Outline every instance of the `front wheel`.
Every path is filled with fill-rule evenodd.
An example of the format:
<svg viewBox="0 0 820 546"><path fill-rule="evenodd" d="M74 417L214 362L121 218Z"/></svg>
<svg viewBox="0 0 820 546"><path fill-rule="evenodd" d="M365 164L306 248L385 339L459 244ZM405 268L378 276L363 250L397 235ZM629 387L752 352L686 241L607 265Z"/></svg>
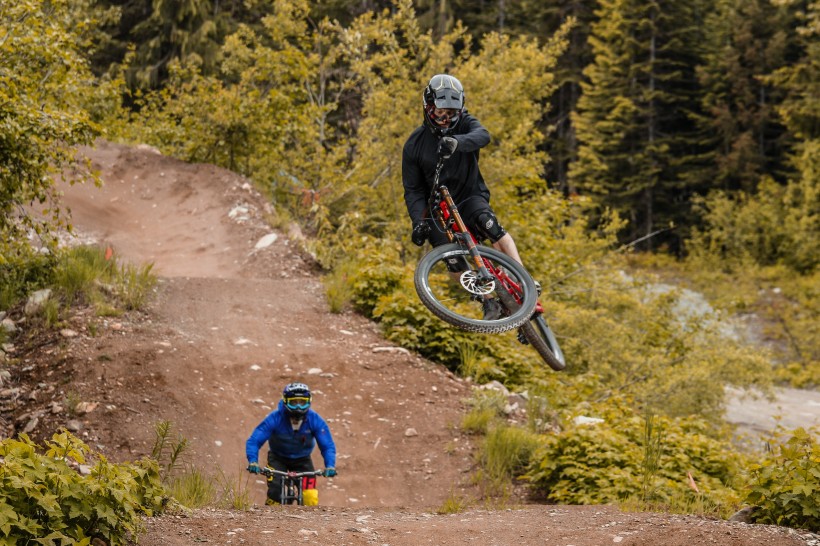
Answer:
<svg viewBox="0 0 820 546"><path fill-rule="evenodd" d="M484 282L479 278L468 249L456 243L437 246L423 257L416 268L414 277L416 290L423 304L440 319L463 330L482 333L499 333L515 329L528 322L537 302L537 292L533 279L520 264L505 254L492 248L480 245L476 248L490 270L496 270L500 273L489 282ZM485 320L481 301L494 297L503 307L502 317L490 320Z"/></svg>
<svg viewBox="0 0 820 546"><path fill-rule="evenodd" d="M566 366L565 358L555 337L542 315L539 313L529 321L522 325L521 329L526 339L538 353L542 358L553 370L558 371L564 370Z"/></svg>

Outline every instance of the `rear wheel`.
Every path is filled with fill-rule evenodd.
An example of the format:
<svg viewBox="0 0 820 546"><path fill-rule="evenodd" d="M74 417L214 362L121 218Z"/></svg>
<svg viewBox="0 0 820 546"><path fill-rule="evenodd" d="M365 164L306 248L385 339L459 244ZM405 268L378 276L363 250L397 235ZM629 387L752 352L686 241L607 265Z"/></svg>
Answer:
<svg viewBox="0 0 820 546"><path fill-rule="evenodd" d="M492 248L478 245L479 254L494 267L502 269L509 279L520 287L522 300L519 304L496 277L486 282L480 279L467 249L456 243L437 246L423 257L416 269L414 278L416 290L423 304L435 315L446 322L463 330L484 333L500 333L518 328L527 322L534 310L537 300L537 294L535 284L531 277L520 264L505 254ZM497 298L504 308L503 316L495 320L484 320L482 302L483 298ZM458 273L451 273L447 264L454 268L463 270Z"/></svg>
<svg viewBox="0 0 820 546"><path fill-rule="evenodd" d="M526 339L533 347L547 364L555 371L560 371L566 368L565 358L555 337L542 315L539 313L520 327Z"/></svg>

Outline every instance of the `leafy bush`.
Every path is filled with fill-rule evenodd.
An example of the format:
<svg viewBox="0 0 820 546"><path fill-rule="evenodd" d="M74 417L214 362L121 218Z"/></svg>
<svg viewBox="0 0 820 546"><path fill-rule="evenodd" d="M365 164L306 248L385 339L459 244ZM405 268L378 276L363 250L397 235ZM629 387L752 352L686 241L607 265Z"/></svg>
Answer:
<svg viewBox="0 0 820 546"><path fill-rule="evenodd" d="M734 507L737 497L732 488L737 478L742 460L731 446L709 436L704 421L689 418L676 420L660 417L654 424L657 436L647 435L646 419L635 414L622 403L614 403L597 412L605 422L589 425L566 424L566 429L555 435L545 436L543 445L532 457L533 462L527 476L535 492L559 503L576 504L598 504L646 498L649 491L653 500L669 504L694 493L689 489L688 474L693 476L704 499L727 510Z"/></svg>
<svg viewBox="0 0 820 546"><path fill-rule="evenodd" d="M31 292L48 285L52 282L55 259L52 254L42 254L35 252L29 245L14 245L9 241L2 241L0 245L0 309L8 309L25 297Z"/></svg>
<svg viewBox="0 0 820 546"><path fill-rule="evenodd" d="M372 316L381 299L395 291L410 274L410 270L399 263L397 254L391 255L390 249L382 245L368 243L376 243L372 240L367 243L368 251L363 255L355 257L353 263L347 262L352 271L348 276L352 291L351 302L355 310L367 316Z"/></svg>
<svg viewBox="0 0 820 546"><path fill-rule="evenodd" d="M816 235L820 225L820 217L817 213L820 196L816 180L806 177L783 186L770 179L762 180L756 194L715 192L705 198L699 198L695 201L707 226L702 230L695 230L689 244L693 254L709 256L708 260L713 264L715 258L734 264L755 263L763 265L782 264L801 272L812 272L820 262L820 244Z"/></svg>
<svg viewBox="0 0 820 546"><path fill-rule="evenodd" d="M758 508L752 513L756 522L807 529L811 531L820 531L820 460L820 444L805 430L800 428L793 431L787 440L775 446L769 457L762 462L750 466L751 480L748 486L749 491L744 501Z"/></svg>
<svg viewBox="0 0 820 546"><path fill-rule="evenodd" d="M158 465L147 459L129 464L111 464L100 454L92 454L86 445L68 432L56 433L46 445L45 454L38 453L38 447L25 434L18 439L7 439L0 442L0 455L4 459L0 471L0 537L7 543L41 542L88 545L94 536L102 536L112 545L124 544L139 531L142 515L152 515L162 510L167 498L160 482ZM89 475L83 476L68 464L70 460L78 464L85 463L87 455L94 455L97 460Z"/></svg>

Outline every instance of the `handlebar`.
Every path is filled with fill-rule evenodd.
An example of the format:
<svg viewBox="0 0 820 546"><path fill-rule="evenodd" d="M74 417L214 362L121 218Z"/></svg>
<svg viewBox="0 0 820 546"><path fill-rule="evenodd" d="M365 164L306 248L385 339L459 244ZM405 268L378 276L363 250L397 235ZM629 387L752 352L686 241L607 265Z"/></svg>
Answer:
<svg viewBox="0 0 820 546"><path fill-rule="evenodd" d="M303 472L285 471L281 471L268 467L264 468L260 468L258 473L269 477L272 476L278 476L294 478L321 476L325 476L325 469Z"/></svg>

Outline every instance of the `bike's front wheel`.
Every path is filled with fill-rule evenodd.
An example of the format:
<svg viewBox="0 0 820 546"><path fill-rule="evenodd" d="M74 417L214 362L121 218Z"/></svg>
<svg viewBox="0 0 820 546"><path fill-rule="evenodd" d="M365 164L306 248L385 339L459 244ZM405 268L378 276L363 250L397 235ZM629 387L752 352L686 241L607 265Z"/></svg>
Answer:
<svg viewBox="0 0 820 546"><path fill-rule="evenodd" d="M515 329L528 322L537 304L537 292L533 279L520 264L505 254L492 248L479 245L478 250L489 270L500 272L488 283L479 278L468 249L456 243L437 246L423 257L416 268L414 277L416 290L423 304L440 319L463 330L484 333L499 333ZM502 308L501 316L486 321L482 301L494 298Z"/></svg>
<svg viewBox="0 0 820 546"><path fill-rule="evenodd" d="M522 325L521 330L527 340L549 366L556 371L560 371L566 368L565 358L555 337L542 315L539 313L530 320Z"/></svg>

